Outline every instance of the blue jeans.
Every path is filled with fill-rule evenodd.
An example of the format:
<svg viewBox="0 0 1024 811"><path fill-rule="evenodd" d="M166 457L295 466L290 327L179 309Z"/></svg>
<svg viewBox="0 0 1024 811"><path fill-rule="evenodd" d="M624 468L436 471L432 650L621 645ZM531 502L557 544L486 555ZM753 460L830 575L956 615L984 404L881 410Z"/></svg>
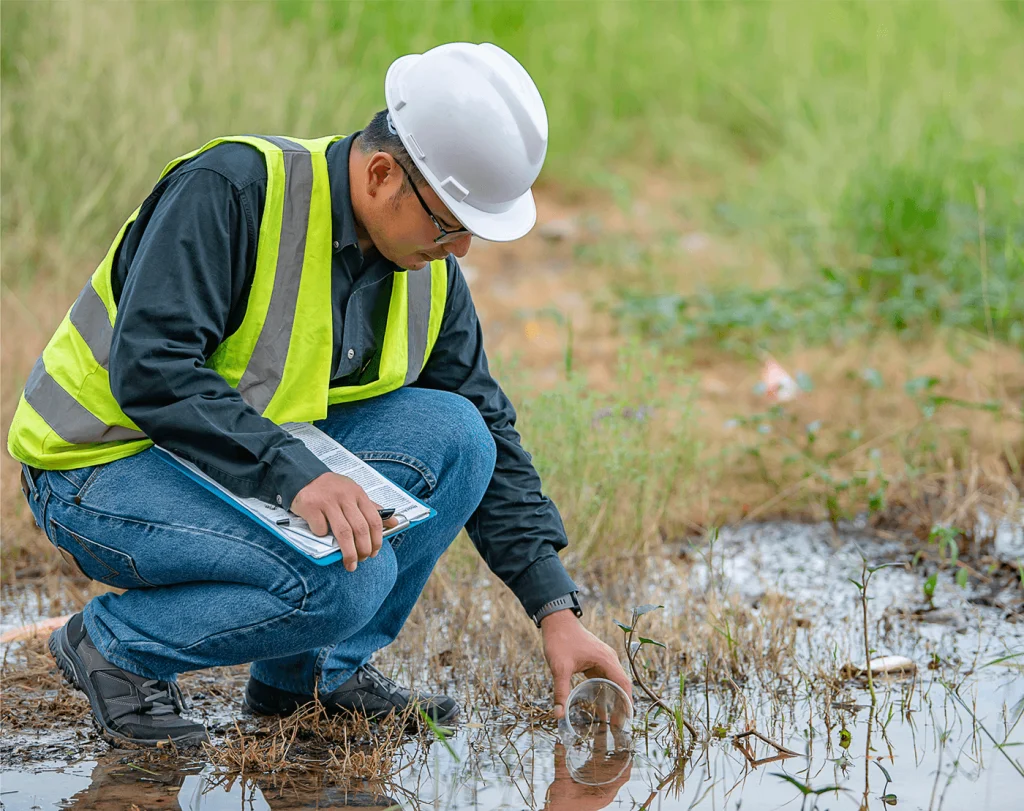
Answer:
<svg viewBox="0 0 1024 811"><path fill-rule="evenodd" d="M251 662L251 676L269 685L304 694L333 691L398 635L436 562L477 507L491 479L495 461L495 443L474 405L457 394L405 387L378 398L330 407L326 418L316 425L386 476L436 509L437 517L384 541L381 552L350 573L340 563L318 566L159 459L151 449L107 464L65 471L43 471L34 482L27 476L32 513L53 544L71 554L88 577L128 591L97 596L84 609L85 626L103 657L138 676L170 680L183 671Z"/></svg>

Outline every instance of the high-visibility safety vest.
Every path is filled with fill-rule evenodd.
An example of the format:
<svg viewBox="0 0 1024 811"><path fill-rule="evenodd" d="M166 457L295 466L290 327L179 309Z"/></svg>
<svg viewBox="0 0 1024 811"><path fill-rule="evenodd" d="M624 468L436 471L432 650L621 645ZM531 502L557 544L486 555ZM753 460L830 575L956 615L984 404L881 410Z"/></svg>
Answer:
<svg viewBox="0 0 1024 811"><path fill-rule="evenodd" d="M216 139L167 165L161 179L185 161L223 142L242 142L258 149L266 160L268 183L258 242L256 268L244 318L239 328L219 345L204 364L222 376L258 412L275 423L310 422L325 417L328 405L380 396L416 381L439 334L447 293L446 261L431 262L429 270L395 272L377 379L362 386L330 387L333 339L331 290L332 208L325 149L342 135L309 140L271 136L233 136ZM113 461L142 451L153 444L123 412L111 392L108 364L117 309L112 290L113 259L128 228L140 213L138 208L123 226L103 260L66 315L30 373L9 432L8 450L16 459L42 469L70 469Z"/></svg>

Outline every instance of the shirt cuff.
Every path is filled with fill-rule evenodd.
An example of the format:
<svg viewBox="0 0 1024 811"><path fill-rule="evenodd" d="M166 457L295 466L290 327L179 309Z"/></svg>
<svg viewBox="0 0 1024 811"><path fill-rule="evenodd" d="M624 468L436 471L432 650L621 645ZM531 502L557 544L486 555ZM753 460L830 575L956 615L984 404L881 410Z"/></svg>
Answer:
<svg viewBox="0 0 1024 811"><path fill-rule="evenodd" d="M537 560L509 586L523 606L528 616L532 616L544 605L550 601L579 589L567 572L557 555L552 554Z"/></svg>
<svg viewBox="0 0 1024 811"><path fill-rule="evenodd" d="M294 443L278 448L268 462L269 470L260 489L259 497L265 501L288 509L297 493L313 480L324 473L330 472L329 468L301 442Z"/></svg>

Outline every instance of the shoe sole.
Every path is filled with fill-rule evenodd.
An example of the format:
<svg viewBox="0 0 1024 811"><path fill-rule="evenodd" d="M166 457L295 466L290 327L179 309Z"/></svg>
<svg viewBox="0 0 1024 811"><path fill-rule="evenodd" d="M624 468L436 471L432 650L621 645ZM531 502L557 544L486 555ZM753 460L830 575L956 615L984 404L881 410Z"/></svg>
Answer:
<svg viewBox="0 0 1024 811"><path fill-rule="evenodd" d="M254 714L267 717L291 715L301 707L311 703L312 701L301 703L295 702L289 707L276 707L272 708L253 699L247 687L242 704ZM445 715L433 722L435 726L445 733L453 732L456 727L456 722L459 715L459 707L455 706ZM419 727L423 722L417 713L411 717L409 727ZM354 710L331 710L325 707L329 715L348 713L354 713ZM391 713L383 713L378 715L369 717L371 721L381 721Z"/></svg>
<svg viewBox="0 0 1024 811"><path fill-rule="evenodd" d="M191 733L177 737L168 736L162 739L142 740L125 736L108 726L103 718L101 709L102 705L87 675L87 668L70 643L65 625L52 632L48 641L48 647L65 680L68 684L86 695L91 706L93 721L102 737L113 745L137 748L157 748L169 742L178 747L194 747L209 739L205 732L201 734Z"/></svg>

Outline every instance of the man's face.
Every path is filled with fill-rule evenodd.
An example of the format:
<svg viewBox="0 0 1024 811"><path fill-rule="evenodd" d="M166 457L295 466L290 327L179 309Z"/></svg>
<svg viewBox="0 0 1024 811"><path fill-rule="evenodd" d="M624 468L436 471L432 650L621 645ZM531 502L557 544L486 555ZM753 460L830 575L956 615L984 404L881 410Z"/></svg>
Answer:
<svg viewBox="0 0 1024 811"><path fill-rule="evenodd" d="M462 226L427 183L417 188L419 197L405 185L407 177L406 172L393 156L384 152L379 152L370 157L366 179L368 190L372 190L369 216L364 225L374 244L383 256L403 268L410 270L423 269L431 260L443 259L450 253L460 258L467 254L473 235L466 233L439 244L434 241L441 235L438 225L446 231L460 231Z"/></svg>

